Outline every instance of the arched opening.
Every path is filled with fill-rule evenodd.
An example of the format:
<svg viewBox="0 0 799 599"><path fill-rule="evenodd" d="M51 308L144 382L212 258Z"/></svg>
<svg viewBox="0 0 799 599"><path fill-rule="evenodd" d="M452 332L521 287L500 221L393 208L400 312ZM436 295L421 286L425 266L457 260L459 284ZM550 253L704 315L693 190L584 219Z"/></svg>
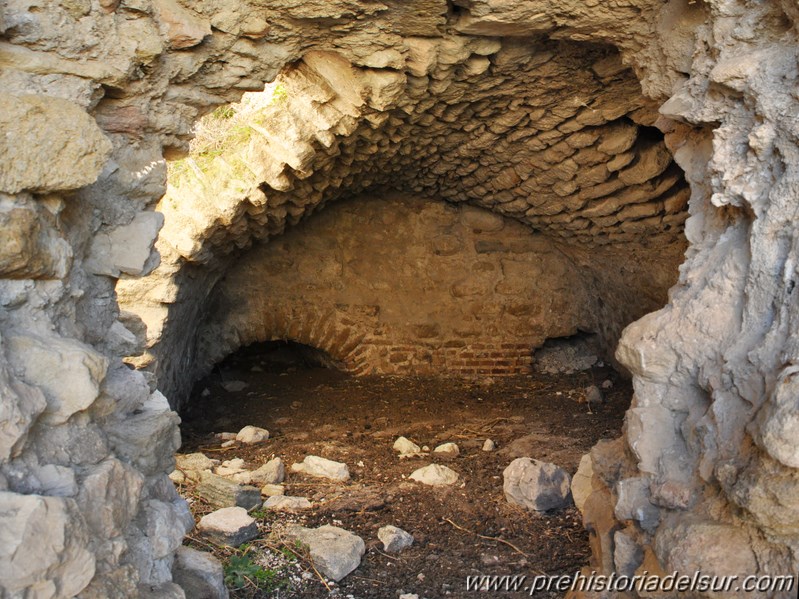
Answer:
<svg viewBox="0 0 799 599"><path fill-rule="evenodd" d="M414 41L410 71L356 67L337 53L312 51L286 69L266 91L208 115L189 155L170 167L170 187L159 208L167 215L159 246L164 263L149 279L117 286L124 305L152 322L151 348L130 363L153 370L184 418L184 451L224 451L214 471L242 481L248 469L275 456L296 464L309 454L349 464L352 483L344 489L322 489L294 474L282 490L314 504L302 521L320 525L333 518L364 535L373 521L362 514L375 510L403 522L418 504L416 530L421 539L439 537L461 547L458 568L449 554L433 569L436 582L446 586L454 568L460 578L487 557L465 545L457 527L441 532L447 509L472 527L502 532L530 550L530 530L548 536L559 527L571 530L538 555L548 572L564 569L562 555L587 562L589 546L575 507L519 524L505 505L475 504L473 493L492 493L502 464L525 456L556 463L591 484L582 456L598 442L619 436L632 389L613 367L615 347L624 326L663 305L682 258L688 189L655 124L657 111L641 97L636 80L610 47L537 40L458 39L454 56L440 60L428 54L427 42ZM389 449L398 437L410 437L429 449L453 441L471 458L452 461L471 493L452 494L452 505L402 482L411 472ZM279 373L263 366L258 352L286 354L285 339L314 349L316 360L353 376L307 373L302 357ZM247 425L270 430L269 449L243 447L235 433ZM370 574L380 561L365 560L361 570ZM371 592L369 585L352 581L353 592ZM421 541L420 548L438 553L438 543ZM531 89L524 75L546 82ZM481 451L490 438L499 450ZM513 552L492 559L510 563ZM444 456L422 451L434 463Z"/></svg>

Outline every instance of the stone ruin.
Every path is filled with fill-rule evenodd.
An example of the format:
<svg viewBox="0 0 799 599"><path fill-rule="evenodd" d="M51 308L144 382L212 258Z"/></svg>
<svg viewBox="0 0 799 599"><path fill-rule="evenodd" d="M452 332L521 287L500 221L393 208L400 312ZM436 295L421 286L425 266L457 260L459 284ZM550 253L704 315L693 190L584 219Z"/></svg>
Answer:
<svg viewBox="0 0 799 599"><path fill-rule="evenodd" d="M635 392L622 439L592 450L593 489L584 506L594 569L607 573L698 571L707 574L785 574L799 571L799 397L796 283L799 254L794 213L799 186L798 7L790 0L585 0L318 0L233 3L167 0L9 0L0 7L0 232L0 597L184 597L170 575L175 552L194 521L168 477L179 442L177 413L193 382L224 356L253 341L288 338L324 349L351 372L513 372L548 338L592 332L606 356L631 372ZM199 164L185 154L199 118L271 83L272 94L246 132ZM387 277L379 264L397 264L407 295L380 294ZM183 167L167 175L167 162L184 159Z"/></svg>

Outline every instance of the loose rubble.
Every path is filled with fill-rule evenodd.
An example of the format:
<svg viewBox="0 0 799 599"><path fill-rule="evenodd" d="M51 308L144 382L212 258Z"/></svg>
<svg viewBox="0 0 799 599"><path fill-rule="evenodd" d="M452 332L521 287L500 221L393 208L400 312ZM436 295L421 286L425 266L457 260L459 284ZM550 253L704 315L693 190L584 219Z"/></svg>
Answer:
<svg viewBox="0 0 799 599"><path fill-rule="evenodd" d="M339 527L327 525L314 529L294 525L288 527L285 532L288 538L298 540L309 548L311 558L315 566L323 575L332 580L338 582L357 568L366 550L364 541L359 537Z"/></svg>
<svg viewBox="0 0 799 599"><path fill-rule="evenodd" d="M269 430L249 425L241 429L236 436L236 440L244 444L250 445L264 442L269 439Z"/></svg>
<svg viewBox="0 0 799 599"><path fill-rule="evenodd" d="M303 462L293 464L291 468L292 472L300 473L341 482L349 480L350 474L346 464L311 455L312 456L306 456Z"/></svg>
<svg viewBox="0 0 799 599"><path fill-rule="evenodd" d="M394 442L393 449L398 452L401 458L412 457L416 456L422 453L421 447L412 442L404 436L400 437Z"/></svg>
<svg viewBox="0 0 799 599"><path fill-rule="evenodd" d="M200 532L215 543L236 547L257 537L258 531L256 521L248 515L247 510L240 507L227 507L215 511L202 517L197 527Z"/></svg>
<svg viewBox="0 0 799 599"><path fill-rule="evenodd" d="M307 509L311 508L313 504L306 498L300 497L284 496L283 494L270 496L263 504L263 508L279 511L293 511Z"/></svg>
<svg viewBox="0 0 799 599"><path fill-rule="evenodd" d="M437 464L432 464L415 470L409 478L426 485L435 486L442 486L451 485L458 481L459 475L454 471L448 467Z"/></svg>
<svg viewBox="0 0 799 599"><path fill-rule="evenodd" d="M387 525L380 528L377 535L379 539L383 544L384 551L388 553L398 553L413 544L414 540L413 536L409 533L393 525Z"/></svg>

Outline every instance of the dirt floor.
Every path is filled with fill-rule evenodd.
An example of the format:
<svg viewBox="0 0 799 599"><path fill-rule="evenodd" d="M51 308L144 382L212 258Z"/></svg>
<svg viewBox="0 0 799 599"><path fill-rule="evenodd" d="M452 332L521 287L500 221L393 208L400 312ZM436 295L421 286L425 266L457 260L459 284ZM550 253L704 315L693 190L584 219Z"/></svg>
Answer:
<svg viewBox="0 0 799 599"><path fill-rule="evenodd" d="M212 547L195 532L188 542L199 549L212 550L224 561L232 597L314 598L323 597L396 599L401 593L415 593L421 598L486 596L466 589L467 576L498 575L572 574L589 561L588 540L576 507L539 515L511 505L504 499L502 471L515 457L526 456L552 462L575 474L580 458L600 439L618 437L632 390L607 367L572 375L535 375L477 381L442 378L349 377L333 370L267 362L255 351L234 354L198 385L184 417L182 454L198 450L215 459L243 458L251 470L278 455L286 465L286 495L308 497L314 508L292 514L255 511L263 538L237 550ZM312 527L334 523L360 536L368 546L359 568L337 584L324 583L298 549L282 543L277 532L286 521ZM343 484L291 474L290 464L313 454L348 464L352 479ZM459 444L461 455L449 460L432 456L400 460L391 446L400 435L429 448L448 441ZM272 438L258 446L222 448L212 433L237 430L251 424L269 429ZM429 487L407 479L413 470L433 462L444 463L461 475L452 487ZM414 534L415 544L398 555L385 554L377 537L378 528L389 523ZM605 391L606 403L592 407L580 402L586 385L612 381L614 387ZM181 488L197 518L211 510L187 485ZM248 385L239 392L226 392L222 384L238 380ZM485 452L480 448L488 437L497 443L497 451ZM526 592L493 592L504 597L529 596ZM559 597L557 593L540 593L536 597Z"/></svg>

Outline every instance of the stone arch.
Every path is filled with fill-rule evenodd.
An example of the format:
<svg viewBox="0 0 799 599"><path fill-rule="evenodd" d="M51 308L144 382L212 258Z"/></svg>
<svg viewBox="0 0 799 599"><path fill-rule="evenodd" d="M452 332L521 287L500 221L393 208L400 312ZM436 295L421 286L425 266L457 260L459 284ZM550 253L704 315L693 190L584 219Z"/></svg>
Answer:
<svg viewBox="0 0 799 599"><path fill-rule="evenodd" d="M200 262L172 257L164 244L161 284L144 289L124 285L117 289L125 306L140 299L138 316L120 314L113 291L118 277L139 277L157 266L150 246L162 221L150 209L164 193L165 155L175 157L185 150L193 122L204 113L261 86L310 51L337 52L353 65L393 76L407 55L405 40L424 40L451 61L446 70L477 73L487 64L478 57L458 59L459 41L501 39L512 55L528 41L615 45L623 59L607 66L631 64L646 96L655 99L661 114L641 121L659 127L692 187L687 234L691 247L668 306L627 328L617 355L633 372L636 395L624 447L603 445L594 450L597 513L594 565L608 572L620 566L612 547L640 547L650 564L726 575L732 564L748 573L795 573L797 525L793 369L795 321L795 193L797 170L796 99L786 91L796 84L796 6L783 0L747 4L739 0L580 2L478 0L397 2L238 3L235 9L208 3L100 1L28 5L17 2L2 8L0 51L4 155L19 157L0 167L0 225L7 244L0 248L2 280L0 399L4 417L0 448L3 529L23 541L13 554L0 553L0 579L6 593L101 597L181 593L169 580L172 557L187 524L185 508L165 478L175 446L176 420L155 385L176 386L177 371L154 378L121 365L145 343L137 319L151 325L148 334L159 337L169 305L184 300L183 320L168 323L175 335L203 314L202 297L226 265L190 243L184 250ZM223 250L237 245L232 233L248 228L234 209L217 215L227 232L208 236ZM591 227L543 214L539 224L578 233ZM175 351L173 364L190 364L191 353ZM437 90L449 79L420 73ZM647 163L663 160L659 150L649 149ZM435 171L435 157L425 156L427 172ZM25 534L34 528L42 533L35 543ZM457 107L439 117L459 119Z"/></svg>
<svg viewBox="0 0 799 599"><path fill-rule="evenodd" d="M430 195L452 203L468 202L518 220L552 237L556 243L573 247L574 259L589 271L593 247L617 267L617 275L604 263L587 284L605 292L606 301L596 308L607 312L600 326L609 357L623 326L662 303L682 252L681 231L688 195L680 171L651 126L657 115L615 49L587 44L451 35L438 40L410 38L403 41L404 61L380 69L355 64L337 52L311 50L276 78L283 97L253 114L251 132L205 163L204 168L183 168L158 206L167 218L158 246L163 264L147 279L122 282L117 288L123 307L149 315L152 350L133 363L158 369L158 355L186 354L187 333L179 327L177 347L161 336L170 317L185 321L180 297L163 299L164 288L182 288L183 272L206 266L212 272L254 244L273 238L333 201L379 185ZM175 402L185 395L191 376L167 372L161 379ZM638 267L624 267L619 247L641 247ZM551 94L528 89L523 76L535 76L559 90ZM480 113L487 122L474 132L464 120ZM586 72L574 70L582 61L594 65ZM642 281L640 288L625 291L635 279ZM204 292L185 291L191 301ZM482 78L497 82L491 86L477 84ZM203 276L198 278L206 288L214 286Z"/></svg>

